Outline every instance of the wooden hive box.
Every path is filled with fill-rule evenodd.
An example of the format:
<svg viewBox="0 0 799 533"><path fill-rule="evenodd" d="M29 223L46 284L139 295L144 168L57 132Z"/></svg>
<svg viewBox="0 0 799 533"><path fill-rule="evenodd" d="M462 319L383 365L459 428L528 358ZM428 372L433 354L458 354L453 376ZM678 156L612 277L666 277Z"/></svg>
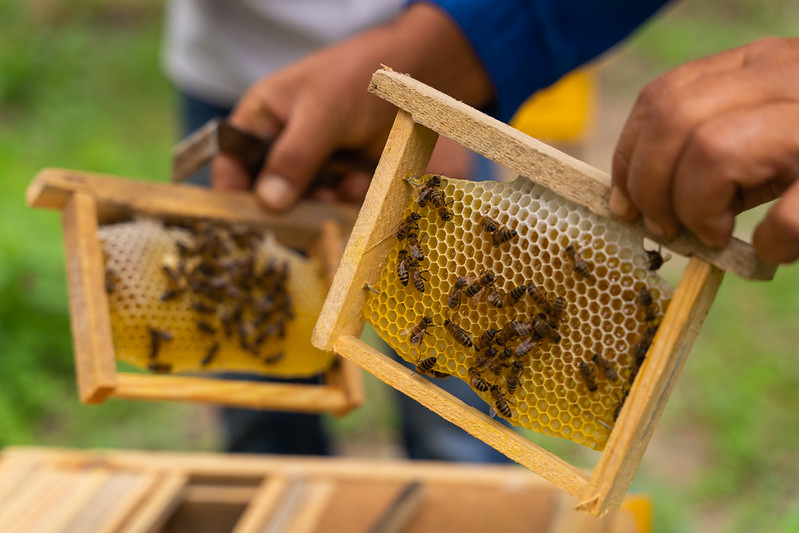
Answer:
<svg viewBox="0 0 799 533"><path fill-rule="evenodd" d="M725 269L750 279L771 279L775 269L759 261L750 245L735 239L723 250L712 250L702 245L695 236L684 232L664 246L690 258L643 364L636 376L595 469L589 474L546 451L504 425L470 407L442 389L359 340L365 321L363 310L368 295L363 286L379 278L397 241L394 237L415 191L405 178L423 173L438 135L445 136L544 187L596 215L611 219L608 203L611 179L601 172L404 75L385 69L375 73L369 90L400 108L371 186L314 333L313 344L322 349L333 350L358 364L369 372L579 499L579 507L599 516L618 507L631 482L691 346L719 288ZM640 222L624 224L629 231L655 241Z"/></svg>
<svg viewBox="0 0 799 533"><path fill-rule="evenodd" d="M573 500L532 473L509 465L459 465L447 463L345 458L316 458L237 454L163 453L111 450L84 451L35 448L9 448L0 453L0 530L7 532L46 531L56 533L111 532L216 533L231 531L238 533L274 532L305 533L387 533L391 532L424 533L451 531L481 533L485 531L559 533L646 533L651 531L651 502L643 495L628 496L619 511L598 519L572 510Z"/></svg>
<svg viewBox="0 0 799 533"><path fill-rule="evenodd" d="M304 250L321 258L327 283L331 282L341 257L344 233L352 227L355 211L349 206L325 206L305 201L284 215L270 215L259 205L253 194L241 192L220 192L193 186L142 182L69 170L45 169L36 176L27 191L27 201L32 206L62 211L75 362L80 399L85 403L101 403L108 397L147 400L194 401L253 408L303 412L330 412L342 414L360 405L364 399L363 385L359 369L350 362L338 360L324 376L324 384L317 385L230 380L212 377L144 374L118 371L112 335L103 255L98 235L98 226L123 214L181 217L256 224L270 229L282 244Z"/></svg>

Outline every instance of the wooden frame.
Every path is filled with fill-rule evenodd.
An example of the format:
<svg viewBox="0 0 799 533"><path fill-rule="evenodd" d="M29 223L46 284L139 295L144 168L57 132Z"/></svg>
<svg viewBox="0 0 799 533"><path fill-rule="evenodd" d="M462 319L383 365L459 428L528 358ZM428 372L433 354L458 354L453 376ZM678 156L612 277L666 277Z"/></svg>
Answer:
<svg viewBox="0 0 799 533"><path fill-rule="evenodd" d="M236 406L287 411L345 413L364 402L363 381L358 368L348 361L340 360L326 373L324 385L312 385L234 381L217 378L126 373L117 371L113 345L102 254L98 236L98 225L121 214L140 213L162 216L206 217L229 221L258 223L270 227L283 244L311 251L322 258L329 283L338 265L343 249L342 228L348 231L352 226L356 210L347 206L325 206L305 201L283 216L266 213L251 193L211 191L200 187L139 182L75 171L47 169L39 173L28 188L27 201L32 206L61 210L64 235L77 380L81 402L93 404L100 403L109 397L145 400L168 400L205 402Z"/></svg>
<svg viewBox="0 0 799 533"><path fill-rule="evenodd" d="M443 530L520 532L533 530L554 533L644 533L651 530L651 504L647 496L626 497L623 510L600 520L572 511L573 500L527 470L508 465L468 465L448 463L344 458L313 458L241 454L173 453L108 450L84 451L37 448L8 448L0 454L0 528L4 531L26 531L130 533L191 531L195 533L230 531L237 533L276 531L295 533L321 531L387 533L391 531L426 533ZM400 498L409 488L415 489L414 498Z"/></svg>
<svg viewBox="0 0 799 533"><path fill-rule="evenodd" d="M401 107L314 333L313 344L321 349L334 350L389 384L579 499L579 507L599 516L618 507L630 484L695 337L722 281L724 270L697 257L690 259L656 336L596 467L590 475L538 446L468 405L358 339L365 321L362 312L365 301L364 282L378 278L394 241L391 237L412 194L403 177L423 173L439 133L509 168L514 170L602 216L611 216L607 206L610 184L608 176L410 78L386 69L375 73L369 90ZM671 248L678 252L696 255L751 279L770 279L775 270L761 262L748 244L738 241L720 252L697 245L695 236L683 234ZM628 227L645 235L646 230L640 223Z"/></svg>

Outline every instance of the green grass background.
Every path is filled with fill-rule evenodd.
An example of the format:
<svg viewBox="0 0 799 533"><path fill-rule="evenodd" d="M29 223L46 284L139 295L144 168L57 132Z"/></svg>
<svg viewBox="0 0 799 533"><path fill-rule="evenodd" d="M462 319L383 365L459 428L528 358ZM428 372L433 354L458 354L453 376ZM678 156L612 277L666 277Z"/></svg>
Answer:
<svg viewBox="0 0 799 533"><path fill-rule="evenodd" d="M212 449L219 444L214 421L207 409L186 405L111 401L91 408L78 404L74 381L59 216L54 212L26 208L23 191L37 171L49 165L163 181L167 179L171 145L176 137L175 96L159 70L162 6L155 0L108 2L85 0L70 3L40 0L0 2L0 446L33 444L164 449ZM731 276L726 279L639 470L633 488L654 496L656 532L709 531L799 531L799 413L799 270L794 266L781 269L772 283L748 283ZM799 9L786 0L767 2L745 0L700 2L695 0L670 9L614 53L603 74L602 106L609 102L626 109L643 83L674 65L764 36L796 34ZM390 391L370 378L368 406L331 424L348 454L391 455L397 422ZM573 462L590 467L597 455L566 442L533 435L533 439ZM757 217L743 220L744 235Z"/></svg>

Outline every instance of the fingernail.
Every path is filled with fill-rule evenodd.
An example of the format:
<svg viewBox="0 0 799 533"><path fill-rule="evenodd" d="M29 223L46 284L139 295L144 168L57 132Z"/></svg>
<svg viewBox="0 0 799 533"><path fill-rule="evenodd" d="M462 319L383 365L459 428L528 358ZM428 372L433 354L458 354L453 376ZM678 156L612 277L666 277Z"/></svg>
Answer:
<svg viewBox="0 0 799 533"><path fill-rule="evenodd" d="M665 237L665 231L663 227L657 223L648 219L644 220L646 226L650 232L654 235L658 237Z"/></svg>
<svg viewBox="0 0 799 533"><path fill-rule="evenodd" d="M628 218L632 213L632 206L628 198L621 190L614 186L611 190L610 199L610 209L617 217L624 218Z"/></svg>
<svg viewBox="0 0 799 533"><path fill-rule="evenodd" d="M271 209L280 210L287 209L294 199L294 190L290 183L283 177L277 175L269 174L259 181L256 187L256 193L264 204Z"/></svg>

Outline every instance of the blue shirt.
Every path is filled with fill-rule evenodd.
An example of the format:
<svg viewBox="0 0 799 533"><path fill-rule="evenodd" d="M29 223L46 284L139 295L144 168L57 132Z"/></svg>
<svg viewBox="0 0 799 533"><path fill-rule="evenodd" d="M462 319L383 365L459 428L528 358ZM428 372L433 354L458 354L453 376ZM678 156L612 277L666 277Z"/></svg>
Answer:
<svg viewBox="0 0 799 533"><path fill-rule="evenodd" d="M520 105L534 92L553 83L563 75L599 55L623 39L668 1L665 0L425 0L444 9L461 28L477 53L493 83L495 90L495 100L490 112L501 120L508 121Z"/></svg>

